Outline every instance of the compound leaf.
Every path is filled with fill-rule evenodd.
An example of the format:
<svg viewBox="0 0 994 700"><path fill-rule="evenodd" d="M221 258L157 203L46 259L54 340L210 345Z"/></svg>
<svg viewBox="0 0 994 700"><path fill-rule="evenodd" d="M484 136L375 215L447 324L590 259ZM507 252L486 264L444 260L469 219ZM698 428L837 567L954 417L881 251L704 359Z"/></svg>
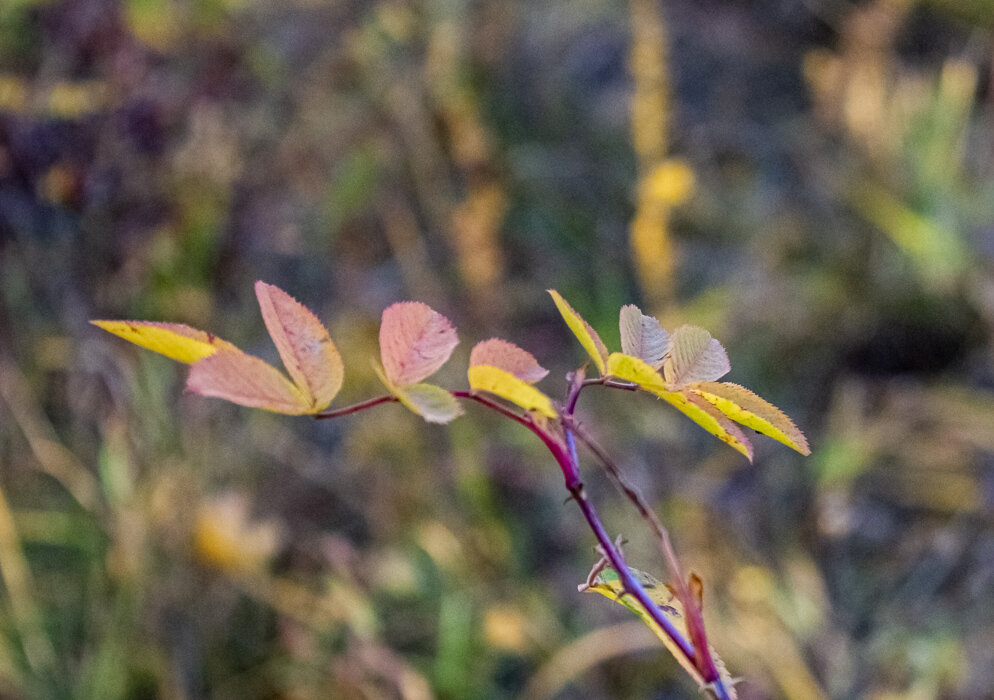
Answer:
<svg viewBox="0 0 994 700"><path fill-rule="evenodd" d="M605 345L596 332L565 300L556 290L550 289L548 290L567 325L579 341L582 346L594 362L602 376L606 370L605 366L608 356L608 352Z"/></svg>
<svg viewBox="0 0 994 700"><path fill-rule="evenodd" d="M220 350L240 352L236 346L211 334L180 323L168 323L141 321L124 321L94 320L90 323L133 343L178 361L191 364L211 355Z"/></svg>
<svg viewBox="0 0 994 700"><path fill-rule="evenodd" d="M374 361L372 365L375 372L388 391L404 406L427 421L434 423L447 423L464 413L462 407L454 396L448 391L435 385L424 383L417 383L403 386L399 386L390 379L383 368Z"/></svg>
<svg viewBox="0 0 994 700"><path fill-rule="evenodd" d="M381 357L385 374L392 384L402 387L417 383L434 373L447 361L458 342L456 331L448 319L424 303L416 302L397 302L383 311L379 337Z"/></svg>
<svg viewBox="0 0 994 700"><path fill-rule="evenodd" d="M259 281L255 283L255 290L266 327L288 372L301 393L309 402L314 412L320 411L327 407L341 388L344 376L342 359L327 330L312 312L287 293L275 286Z"/></svg>

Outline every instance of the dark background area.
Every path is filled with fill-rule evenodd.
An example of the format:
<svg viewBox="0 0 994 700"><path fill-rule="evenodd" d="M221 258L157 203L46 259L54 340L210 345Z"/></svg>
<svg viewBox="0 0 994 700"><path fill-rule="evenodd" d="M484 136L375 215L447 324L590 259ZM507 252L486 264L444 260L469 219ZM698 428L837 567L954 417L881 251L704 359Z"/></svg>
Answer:
<svg viewBox="0 0 994 700"><path fill-rule="evenodd" d="M183 393L184 368L101 333L88 318L189 322L276 363L251 288L257 278L280 286L309 306L328 326L347 364L340 406L381 392L370 367L381 309L398 299L421 299L453 319L463 340L438 383L464 389L467 354L476 341L500 335L530 350L551 372L540 388L556 397L583 356L543 290L556 287L616 350L618 306L636 302L668 326L703 325L728 348L734 380L781 406L810 437L808 459L762 437L752 464L662 403L625 392L585 391L582 418L668 525L684 565L704 578L707 628L745 698L990 698L994 681L994 5L988 0L512 2L293 0L0 0L0 698L685 698L699 693L663 648L620 605L575 591L595 559L592 539L543 447L520 427L474 409L447 428L428 426L396 405L325 423L266 414ZM646 526L590 463L587 488L635 567L666 577Z"/></svg>

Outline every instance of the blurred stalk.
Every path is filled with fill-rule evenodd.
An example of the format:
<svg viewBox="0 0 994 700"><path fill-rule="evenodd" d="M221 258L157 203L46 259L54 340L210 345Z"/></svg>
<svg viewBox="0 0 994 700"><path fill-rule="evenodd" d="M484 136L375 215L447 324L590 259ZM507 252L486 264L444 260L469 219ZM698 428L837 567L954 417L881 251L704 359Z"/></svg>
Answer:
<svg viewBox="0 0 994 700"><path fill-rule="evenodd" d="M507 307L501 301L500 285L505 275L506 261L498 238L508 204L505 189L496 173L493 137L483 118L479 96L468 80L466 37L473 37L470 18L442 4L450 14L435 25L429 41L425 70L426 87L444 126L448 142L446 146L461 185L462 195L453 205L447 230L461 280L469 292L478 313L491 317Z"/></svg>
<svg viewBox="0 0 994 700"><path fill-rule="evenodd" d="M100 506L99 489L93 477L71 452L60 441L54 429L35 402L23 376L17 368L6 360L0 359L0 398L7 404L14 419L28 443L29 448L43 471L61 484L83 508L92 513L97 512Z"/></svg>
<svg viewBox="0 0 994 700"><path fill-rule="evenodd" d="M633 82L631 109L631 136L637 163L638 194L636 211L630 226L630 246L636 273L648 306L657 314L662 314L674 303L675 287L676 255L670 232L670 215L673 206L685 200L692 190L693 174L684 163L667 158L671 117L670 82L666 25L655 0L630 0L631 42L629 68Z"/></svg>
<svg viewBox="0 0 994 700"><path fill-rule="evenodd" d="M9 600L14 625L20 638L26 661L37 678L43 679L52 677L55 657L51 643L45 633L41 612L32 595L35 586L27 560L21 547L20 540L4 491L0 487L0 572Z"/></svg>

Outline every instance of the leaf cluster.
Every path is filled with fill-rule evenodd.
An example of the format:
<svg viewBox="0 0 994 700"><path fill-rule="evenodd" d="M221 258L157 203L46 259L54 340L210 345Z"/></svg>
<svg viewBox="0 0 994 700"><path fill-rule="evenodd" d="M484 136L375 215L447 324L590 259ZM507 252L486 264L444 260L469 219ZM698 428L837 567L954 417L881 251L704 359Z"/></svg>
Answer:
<svg viewBox="0 0 994 700"><path fill-rule="evenodd" d="M145 348L192 365L186 384L189 391L246 406L292 415L319 415L329 407L344 383L344 363L326 328L311 311L278 287L259 281L254 287L264 322L288 374L212 334L180 324L143 321L92 321L95 325ZM620 310L621 352L609 352L599 335L556 290L548 290L561 315L601 375L600 383L634 386L668 402L712 434L752 460L754 448L736 422L779 441L806 455L810 452L805 436L781 410L740 385L717 381L731 369L724 347L703 328L684 324L671 333L632 304ZM392 398L431 423L447 423L464 413L454 393L425 381L446 363L460 340L451 321L424 303L404 300L383 310L379 334L380 357L373 367ZM560 412L552 400L533 385L549 374L530 353L507 340L494 338L478 343L471 352L467 375L471 391L496 395L540 419L556 419Z"/></svg>

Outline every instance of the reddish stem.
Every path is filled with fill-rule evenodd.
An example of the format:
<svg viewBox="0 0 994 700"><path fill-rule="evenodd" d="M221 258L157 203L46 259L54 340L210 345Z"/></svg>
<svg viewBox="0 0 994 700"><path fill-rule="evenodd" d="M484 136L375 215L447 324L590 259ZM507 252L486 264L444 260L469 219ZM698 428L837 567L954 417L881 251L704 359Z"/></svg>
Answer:
<svg viewBox="0 0 994 700"><path fill-rule="evenodd" d="M314 414L314 419L326 419L335 418L347 415L385 403L398 401L398 399L392 395L386 395L366 400L340 409Z"/></svg>
<svg viewBox="0 0 994 700"><path fill-rule="evenodd" d="M609 536L590 501L586 497L580 474L574 434L575 429L573 416L580 392L585 386L600 385L627 390L636 390L636 386L603 378L585 380L583 368L569 375L570 387L560 418L561 436L552 432L544 421L538 423L531 413L521 414L485 396L469 391L453 391L453 396L474 401L528 428L546 445L562 471L566 488L578 505L603 552L617 573L625 592L633 596L653 620L673 641L679 650L700 672L708 690L719 700L730 700L731 696L715 666L706 641L700 609L690 595L686 582L680 576L680 570L665 530L651 512L642 504L639 508L644 517L649 512L658 532L662 532L665 556L678 579L678 585L687 615L691 641L687 640L652 600L639 581L632 576L621 552ZM393 395L385 395L335 410L316 414L314 418L323 419L341 417L385 403L398 401ZM602 457L595 450L595 456Z"/></svg>

